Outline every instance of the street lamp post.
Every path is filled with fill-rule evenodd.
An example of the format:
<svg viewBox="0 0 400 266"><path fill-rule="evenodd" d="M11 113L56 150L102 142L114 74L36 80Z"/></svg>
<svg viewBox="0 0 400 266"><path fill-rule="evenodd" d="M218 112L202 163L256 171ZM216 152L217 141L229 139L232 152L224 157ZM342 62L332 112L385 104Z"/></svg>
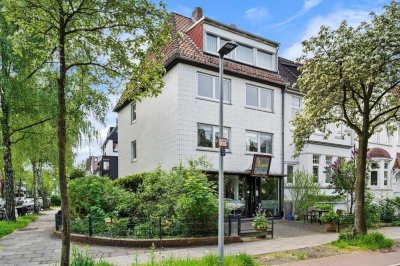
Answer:
<svg viewBox="0 0 400 266"><path fill-rule="evenodd" d="M223 265L224 257L224 184L223 161L223 157L225 154L225 147L220 145L219 162L219 177L218 190L219 194L218 199L219 203L218 214L218 251L219 261L221 265ZM223 83L223 62L224 56L228 54L235 49L237 45L234 41L230 41L225 43L218 51L219 55L219 84L220 91L219 112L219 138L223 138L223 99L224 94Z"/></svg>

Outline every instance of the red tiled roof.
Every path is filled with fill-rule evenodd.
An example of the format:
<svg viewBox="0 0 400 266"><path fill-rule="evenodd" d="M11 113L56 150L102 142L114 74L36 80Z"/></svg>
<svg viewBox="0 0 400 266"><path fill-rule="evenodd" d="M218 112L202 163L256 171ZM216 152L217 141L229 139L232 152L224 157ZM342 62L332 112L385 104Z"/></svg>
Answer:
<svg viewBox="0 0 400 266"><path fill-rule="evenodd" d="M373 147L375 148L372 148L368 149L368 157L371 158L387 158L391 159L392 158L389 153L385 150L381 148Z"/></svg>
<svg viewBox="0 0 400 266"><path fill-rule="evenodd" d="M171 13L171 22L173 30L173 41L163 49L164 60L167 70L169 65L174 63L174 61L178 59L192 63L196 65L200 65L217 69L219 66L219 57L204 53L201 48L198 47L188 33L188 29L195 24L194 20L176 13ZM278 73L265 70L252 66L228 60L224 60L224 70L231 73L254 78L263 82L271 83L282 86L287 81L280 75ZM129 102L127 101L117 103L117 105L114 109L114 111L118 111ZM203 34L203 32L193 33L193 30L190 34ZM197 23L202 23L205 21L200 21Z"/></svg>
<svg viewBox="0 0 400 266"><path fill-rule="evenodd" d="M393 168L400 169L400 153L397 153L396 155L395 162Z"/></svg>
<svg viewBox="0 0 400 266"><path fill-rule="evenodd" d="M201 50L190 37L187 33L187 31L195 22L191 19L175 13L172 13L172 23L175 36L173 44L165 48L165 62L169 62L175 54L175 57L201 64L211 66L218 67L219 63L219 58L216 56L208 55ZM244 75L262 80L280 85L284 85L285 81L279 74L247 65L232 61L226 60L224 67L226 71Z"/></svg>

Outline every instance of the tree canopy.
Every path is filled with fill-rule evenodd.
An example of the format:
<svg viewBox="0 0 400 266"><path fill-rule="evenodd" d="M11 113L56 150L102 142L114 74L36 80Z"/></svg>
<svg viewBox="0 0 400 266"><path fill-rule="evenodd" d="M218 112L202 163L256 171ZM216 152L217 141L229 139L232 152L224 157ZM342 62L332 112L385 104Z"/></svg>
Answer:
<svg viewBox="0 0 400 266"><path fill-rule="evenodd" d="M368 140L373 134L380 131L384 126L392 133L398 125L398 118L400 114L400 34L400 3L394 1L389 5L385 6L381 15L371 12L371 22L362 22L358 27L352 28L346 21L342 22L338 29L331 29L327 27L321 27L319 34L303 42L303 54L299 59L303 64L300 68L301 74L296 85L305 94L303 111L294 118L295 129L293 134L296 153L298 155L312 134L317 130L325 132L326 136L332 133L326 127L331 124L339 125L344 124L354 131L358 141L355 218L355 233L366 233L364 202L365 202L365 187Z"/></svg>

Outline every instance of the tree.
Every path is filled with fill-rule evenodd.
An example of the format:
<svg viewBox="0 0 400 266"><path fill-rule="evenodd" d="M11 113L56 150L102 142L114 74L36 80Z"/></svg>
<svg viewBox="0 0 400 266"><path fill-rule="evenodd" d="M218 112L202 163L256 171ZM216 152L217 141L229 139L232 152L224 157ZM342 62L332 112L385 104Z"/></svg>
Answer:
<svg viewBox="0 0 400 266"><path fill-rule="evenodd" d="M365 219L365 191L368 141L371 136L386 126L390 132L396 128L400 111L399 87L400 79L400 10L400 3L394 1L389 5L384 7L384 12L380 15L371 12L371 23L364 22L355 28L349 26L344 20L337 30L333 30L327 27L321 27L319 35L303 42L303 54L299 59L304 65L300 68L301 74L297 82L298 88L306 94L303 112L294 118L294 141L296 149L298 155L308 139L313 133L317 129L329 135L330 131L325 129L329 124L346 125L355 133L358 143L356 187L355 194L355 220L354 233L367 234Z"/></svg>
<svg viewBox="0 0 400 266"><path fill-rule="evenodd" d="M58 171L62 204L62 242L61 265L69 265L70 242L69 204L66 173L66 147L67 143L66 96L76 90L83 91L87 101L95 101L94 92L101 84L106 85L112 90L117 83L126 85L126 89L123 95L123 100L137 99L143 96L151 96L159 93L163 85L162 78L164 71L161 49L168 42L169 30L168 15L162 2L158 5L146 0L110 0L106 1L98 0L89 1L85 0L59 0L55 1L47 0L36 0L14 1L9 0L5 11L10 19L16 22L19 28L18 34L14 35L14 41L23 47L28 47L36 53L42 55L41 59L47 59L46 64L55 70L53 76L57 81L58 109L57 113L58 125L57 137L58 141Z"/></svg>
<svg viewBox="0 0 400 266"><path fill-rule="evenodd" d="M293 213L297 215L303 215L307 213L307 208L315 204L315 200L316 196L320 194L320 187L319 183L314 181L314 174L309 174L303 171L294 171L293 176L294 184L289 186L289 189L293 203Z"/></svg>
<svg viewBox="0 0 400 266"><path fill-rule="evenodd" d="M355 184L356 178L356 161L354 157L350 161L340 160L336 160L331 166L326 169L328 171L332 171L332 176L330 184L330 187L334 189L334 192L342 196L350 196L350 204L349 213L352 213L353 209L354 199Z"/></svg>

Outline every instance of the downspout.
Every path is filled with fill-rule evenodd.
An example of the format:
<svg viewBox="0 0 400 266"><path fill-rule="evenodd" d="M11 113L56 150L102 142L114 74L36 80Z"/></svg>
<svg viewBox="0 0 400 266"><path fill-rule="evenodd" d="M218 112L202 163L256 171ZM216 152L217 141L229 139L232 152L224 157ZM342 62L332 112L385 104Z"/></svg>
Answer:
<svg viewBox="0 0 400 266"><path fill-rule="evenodd" d="M282 214L283 218L284 216L283 204L284 196L284 177L285 153L285 96L287 89L289 85L290 84L286 83L284 88L282 91L281 103L282 109L282 120L281 118L282 123L281 127L282 141L282 161L281 166L283 179L282 177L281 182L281 195L282 199L280 201L280 207Z"/></svg>

